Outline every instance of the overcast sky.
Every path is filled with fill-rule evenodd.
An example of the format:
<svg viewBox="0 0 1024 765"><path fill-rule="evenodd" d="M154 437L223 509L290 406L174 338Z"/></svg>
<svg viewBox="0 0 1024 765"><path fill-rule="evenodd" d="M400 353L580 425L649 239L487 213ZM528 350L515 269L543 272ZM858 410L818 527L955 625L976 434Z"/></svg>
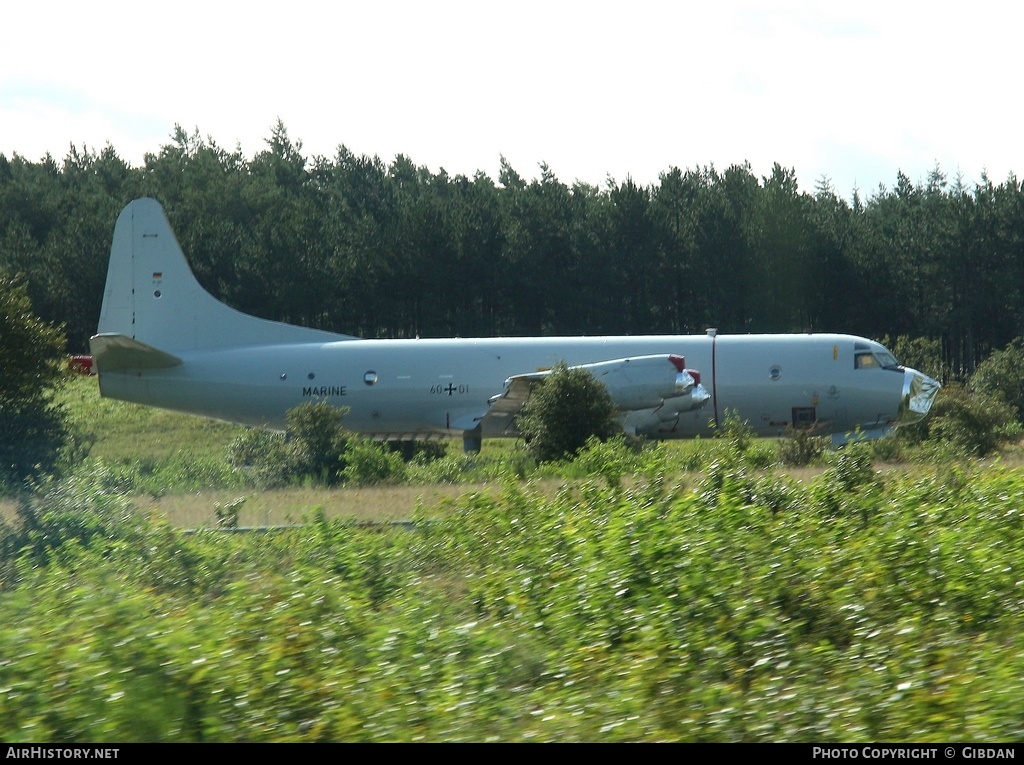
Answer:
<svg viewBox="0 0 1024 765"><path fill-rule="evenodd" d="M804 191L826 177L842 197L894 187L898 170L920 184L937 165L952 180L960 173L970 187L986 172L996 184L1024 172L1021 93L1024 5L1003 0L960 3L858 0L844 4L793 0L623 1L517 0L513 2L276 0L147 2L36 0L4 4L0 13L0 153L38 161L48 153L63 160L71 144L97 151L110 144L132 166L170 142L176 124L250 157L263 149L278 118L307 154L334 158L338 145L390 162L399 153L436 172L497 177L502 155L522 176L533 179L544 161L561 181L604 185L608 178L651 184L668 168L726 167L749 160L754 174L765 177L775 162L794 169Z"/></svg>

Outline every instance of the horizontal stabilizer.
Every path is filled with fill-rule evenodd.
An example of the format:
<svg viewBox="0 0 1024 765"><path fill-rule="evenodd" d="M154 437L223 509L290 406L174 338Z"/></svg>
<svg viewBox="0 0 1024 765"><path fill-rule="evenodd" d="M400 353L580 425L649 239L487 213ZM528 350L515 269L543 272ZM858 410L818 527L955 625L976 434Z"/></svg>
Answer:
<svg viewBox="0 0 1024 765"><path fill-rule="evenodd" d="M93 336L89 341L95 367L99 373L128 369L154 369L174 367L179 365L183 362L177 357L122 334L116 333L106 333Z"/></svg>

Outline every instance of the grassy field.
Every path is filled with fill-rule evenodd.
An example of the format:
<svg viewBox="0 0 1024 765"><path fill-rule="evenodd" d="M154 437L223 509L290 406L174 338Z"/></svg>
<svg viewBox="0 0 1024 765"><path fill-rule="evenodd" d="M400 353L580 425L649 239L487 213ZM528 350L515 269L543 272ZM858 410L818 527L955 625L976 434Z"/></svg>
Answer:
<svg viewBox="0 0 1024 765"><path fill-rule="evenodd" d="M65 392L68 407L76 423L94 439L89 456L102 460L117 462L166 459L177 453L186 452L198 458L223 456L229 443L244 430L240 426L104 398L99 395L98 377L79 377L72 380Z"/></svg>
<svg viewBox="0 0 1024 765"><path fill-rule="evenodd" d="M486 490L481 484L450 484L344 487L332 488L312 485L263 490L240 484L223 486L223 475L215 474L208 485L181 487L202 480L177 481L172 473L158 490L137 493L136 505L164 515L175 527L192 528L216 525L215 507L244 498L239 518L240 525L278 525L298 523L310 513L323 511L327 518L341 517L361 521L387 521L408 519L418 506L430 505L473 491ZM190 466L220 465L226 471L229 444L246 430L241 426L100 397L97 377L74 377L64 394L74 422L92 443L87 459L113 468L153 474L167 463L180 464L185 471ZM515 446L512 442L487 441L480 459L495 459ZM0 498L0 516L13 520L17 503L11 498ZM450 442L449 453L461 454L461 441Z"/></svg>

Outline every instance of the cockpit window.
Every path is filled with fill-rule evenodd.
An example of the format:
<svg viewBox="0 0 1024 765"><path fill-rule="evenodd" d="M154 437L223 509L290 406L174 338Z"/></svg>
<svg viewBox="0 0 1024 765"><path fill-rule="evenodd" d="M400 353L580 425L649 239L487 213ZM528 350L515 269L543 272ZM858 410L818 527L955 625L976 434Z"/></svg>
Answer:
<svg viewBox="0 0 1024 765"><path fill-rule="evenodd" d="M855 369L878 368L883 368L890 369L899 367L898 362L894 356L887 351L856 351L855 356Z"/></svg>
<svg viewBox="0 0 1024 765"><path fill-rule="evenodd" d="M876 368L882 366L872 352L857 352L855 355L855 369Z"/></svg>
<svg viewBox="0 0 1024 765"><path fill-rule="evenodd" d="M883 367L888 368L896 367L900 366L896 358L890 353L886 351L877 351L876 356Z"/></svg>

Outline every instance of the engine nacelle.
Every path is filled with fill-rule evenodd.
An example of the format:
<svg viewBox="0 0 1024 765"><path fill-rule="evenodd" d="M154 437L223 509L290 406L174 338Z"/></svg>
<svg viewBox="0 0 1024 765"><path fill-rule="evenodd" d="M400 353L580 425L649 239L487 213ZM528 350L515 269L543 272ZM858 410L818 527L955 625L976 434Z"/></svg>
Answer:
<svg viewBox="0 0 1024 765"><path fill-rule="evenodd" d="M684 357L674 354L661 354L626 358L569 367L573 369L585 369L604 384L613 401L619 409L628 411L660 407L666 400L689 396L699 383L699 373L686 369ZM514 379L538 381L551 374L550 370L529 373L510 378L506 385Z"/></svg>
<svg viewBox="0 0 1024 765"><path fill-rule="evenodd" d="M665 400L662 405L652 409L627 411L620 420L625 431L629 433L655 436L660 432L671 432L681 413L696 411L703 408L711 396L701 384L696 383L687 394Z"/></svg>

